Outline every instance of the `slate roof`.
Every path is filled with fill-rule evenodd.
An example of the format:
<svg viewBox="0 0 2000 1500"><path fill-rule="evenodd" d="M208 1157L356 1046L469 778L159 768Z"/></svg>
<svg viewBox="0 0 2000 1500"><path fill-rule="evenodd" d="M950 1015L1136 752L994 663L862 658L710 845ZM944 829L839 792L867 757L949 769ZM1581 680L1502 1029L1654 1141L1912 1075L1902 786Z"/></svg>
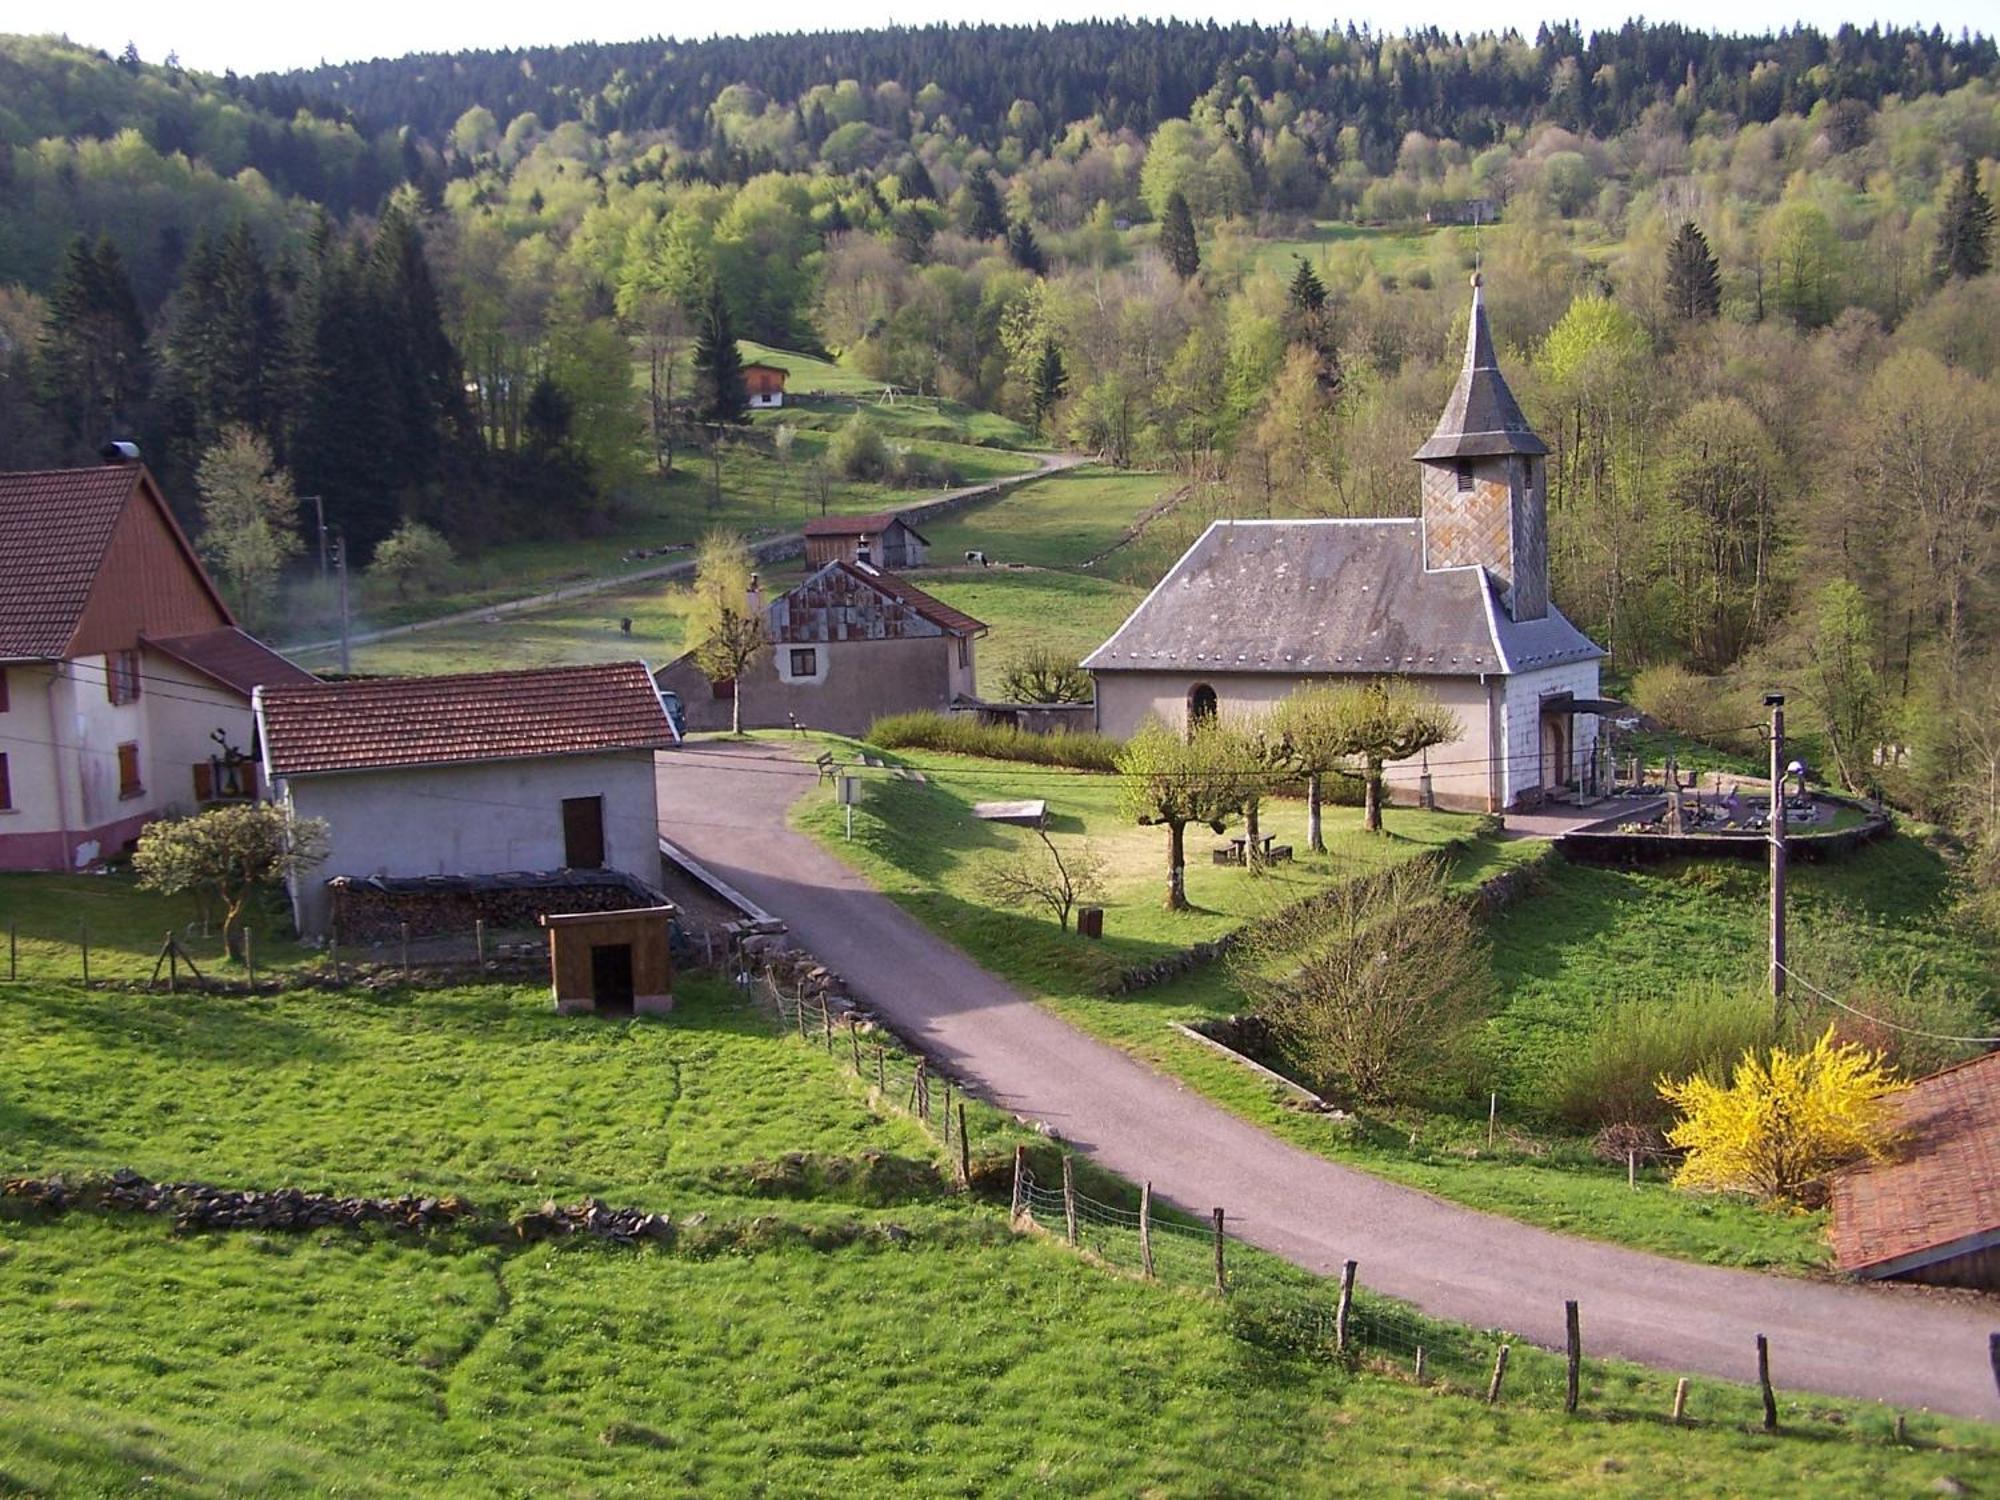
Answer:
<svg viewBox="0 0 2000 1500"><path fill-rule="evenodd" d="M0 474L0 659L64 657L88 602L93 582L118 522L144 471L134 466L106 465L84 468Z"/></svg>
<svg viewBox="0 0 2000 1500"><path fill-rule="evenodd" d="M1552 607L1545 619L1517 623L1506 616L1488 572L1476 565L1430 571L1423 567L1421 521L1412 518L1374 520L1215 521L1110 639L1083 661L1091 671L1249 672L1447 676L1513 673L1601 657L1605 653Z"/></svg>
<svg viewBox="0 0 2000 1500"><path fill-rule="evenodd" d="M1898 1160L1866 1164L1838 1174L1832 1182L1832 1241L1838 1265L1845 1271L1872 1277L1895 1275L1978 1248L1981 1239L2000 1244L2000 1053L1993 1053L1921 1079L1897 1098L1900 1124L1910 1134Z"/></svg>
<svg viewBox="0 0 2000 1500"><path fill-rule="evenodd" d="M329 682L261 688L256 699L268 770L271 777L583 754L670 746L677 743L653 679L642 662L631 662L445 676Z"/></svg>
<svg viewBox="0 0 2000 1500"><path fill-rule="evenodd" d="M833 516L813 518L807 521L803 529L803 535L809 537L842 537L868 535L879 535L892 524L900 524L921 542L930 544L907 519L894 512L854 516Z"/></svg>
<svg viewBox="0 0 2000 1500"><path fill-rule="evenodd" d="M1500 372L1479 278L1475 276L1466 350L1460 376L1431 437L1413 456L1420 461L1509 454L1543 455L1550 451L1531 427Z"/></svg>
<svg viewBox="0 0 2000 1500"><path fill-rule="evenodd" d="M313 683L319 680L238 628L226 627L196 634L167 638L145 638L145 644L248 697L258 686L293 686Z"/></svg>

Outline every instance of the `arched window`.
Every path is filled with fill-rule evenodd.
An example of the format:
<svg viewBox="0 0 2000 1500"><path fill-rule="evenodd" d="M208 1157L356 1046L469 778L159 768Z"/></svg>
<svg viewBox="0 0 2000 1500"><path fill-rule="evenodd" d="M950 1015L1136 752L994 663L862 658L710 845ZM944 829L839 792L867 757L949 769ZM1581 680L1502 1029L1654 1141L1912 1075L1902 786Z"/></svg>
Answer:
<svg viewBox="0 0 2000 1500"><path fill-rule="evenodd" d="M1201 725L1215 722L1218 710L1217 694L1209 684L1203 683L1196 685L1190 690L1187 703L1188 724L1190 731Z"/></svg>

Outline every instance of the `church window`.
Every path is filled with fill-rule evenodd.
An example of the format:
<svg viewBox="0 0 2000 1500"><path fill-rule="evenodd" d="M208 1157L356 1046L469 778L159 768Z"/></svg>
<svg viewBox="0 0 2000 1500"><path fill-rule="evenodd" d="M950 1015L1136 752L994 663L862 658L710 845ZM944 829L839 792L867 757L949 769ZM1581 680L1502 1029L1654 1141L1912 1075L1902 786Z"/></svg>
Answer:
<svg viewBox="0 0 2000 1500"><path fill-rule="evenodd" d="M1474 490L1473 466L1470 460L1459 459L1456 466L1457 490L1462 493Z"/></svg>
<svg viewBox="0 0 2000 1500"><path fill-rule="evenodd" d="M1208 683L1194 685L1188 696L1188 722L1190 730L1205 724L1212 724L1217 717L1218 701L1215 690Z"/></svg>

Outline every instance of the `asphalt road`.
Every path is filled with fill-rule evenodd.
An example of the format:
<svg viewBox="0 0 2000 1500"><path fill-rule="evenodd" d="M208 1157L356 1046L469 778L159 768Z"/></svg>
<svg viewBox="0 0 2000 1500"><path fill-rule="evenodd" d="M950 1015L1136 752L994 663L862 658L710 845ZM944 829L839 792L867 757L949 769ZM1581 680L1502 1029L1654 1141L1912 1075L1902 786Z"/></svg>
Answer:
<svg viewBox="0 0 2000 1500"><path fill-rule="evenodd" d="M1355 1258L1361 1284L1410 1301L1429 1314L1482 1327L1504 1327L1544 1346L1562 1347L1565 1298L1579 1301L1586 1353L1740 1381L1755 1379L1754 1335L1768 1334L1776 1385L2000 1420L1987 1336L2000 1328L2000 1306L1989 1300L1933 1296L1911 1289L1823 1283L1690 1264L1563 1235L1454 1205L1297 1150L1041 1008L927 930L830 853L785 826L788 805L817 786L813 771L769 741L741 745L705 743L660 757L661 832L789 924L795 937L845 978L857 996L995 1104L1049 1126L1077 1151L1197 1214L1220 1204L1243 1239L1324 1274Z"/></svg>

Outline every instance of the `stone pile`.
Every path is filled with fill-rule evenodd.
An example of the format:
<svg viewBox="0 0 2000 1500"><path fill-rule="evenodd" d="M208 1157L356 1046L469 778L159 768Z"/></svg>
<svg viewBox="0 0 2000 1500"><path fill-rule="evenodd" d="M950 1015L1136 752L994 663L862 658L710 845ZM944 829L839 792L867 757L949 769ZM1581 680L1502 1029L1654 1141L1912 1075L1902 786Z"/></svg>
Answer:
<svg viewBox="0 0 2000 1500"><path fill-rule="evenodd" d="M233 1190L202 1183L160 1183L123 1169L105 1178L88 1178L72 1185L60 1175L0 1181L0 1196L19 1199L46 1210L59 1212L74 1208L171 1215L177 1230L228 1229L300 1231L379 1224L406 1230L429 1230L475 1218L474 1206L457 1195L384 1198L348 1197L289 1188L270 1190Z"/></svg>
<svg viewBox="0 0 2000 1500"><path fill-rule="evenodd" d="M538 1208L519 1212L512 1219L513 1232L522 1240L537 1241L579 1234L625 1244L637 1244L643 1241L668 1242L675 1233L670 1216L631 1208L614 1208L593 1197L564 1207L549 1199Z"/></svg>

